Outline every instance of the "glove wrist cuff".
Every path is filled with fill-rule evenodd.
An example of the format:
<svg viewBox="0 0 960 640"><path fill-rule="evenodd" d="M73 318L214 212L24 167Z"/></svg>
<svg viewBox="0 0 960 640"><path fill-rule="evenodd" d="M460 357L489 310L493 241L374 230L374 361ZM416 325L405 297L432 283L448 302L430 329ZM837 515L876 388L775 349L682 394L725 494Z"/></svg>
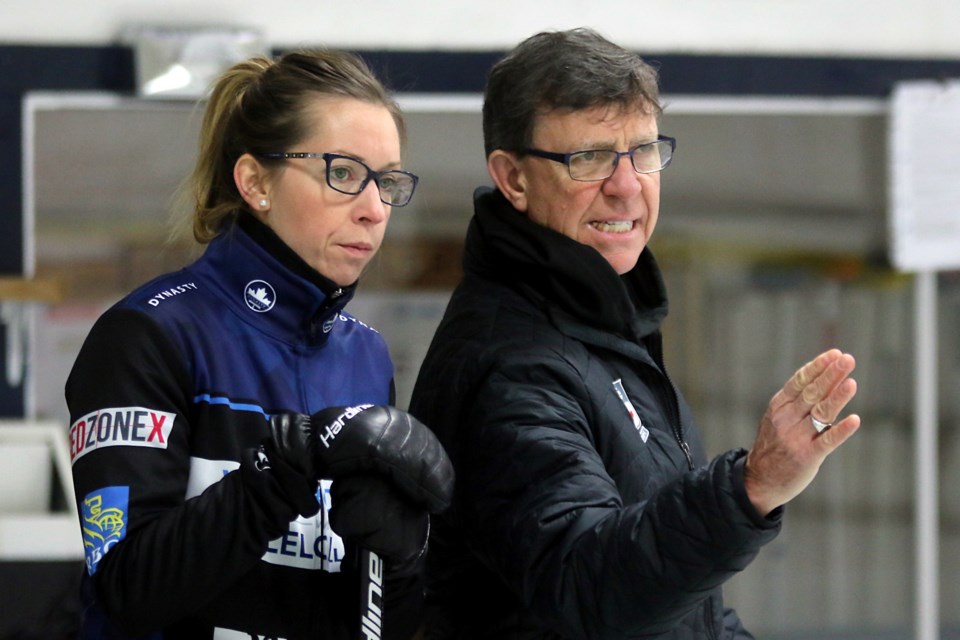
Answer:
<svg viewBox="0 0 960 640"><path fill-rule="evenodd" d="M429 545L431 526L430 514L426 514L426 526L424 529L424 534L423 541L418 552L409 559L397 562L387 559L387 566L388 572L395 576L403 576L412 574L418 571L422 562L426 555Z"/></svg>

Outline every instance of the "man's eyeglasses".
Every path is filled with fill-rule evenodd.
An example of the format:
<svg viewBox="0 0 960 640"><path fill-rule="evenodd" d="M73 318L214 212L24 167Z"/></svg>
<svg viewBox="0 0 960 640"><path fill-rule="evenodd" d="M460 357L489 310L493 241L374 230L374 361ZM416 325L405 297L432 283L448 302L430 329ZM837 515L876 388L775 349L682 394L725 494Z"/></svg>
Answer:
<svg viewBox="0 0 960 640"><path fill-rule="evenodd" d="M533 148L524 149L524 153L558 162L566 165L571 179L579 181L598 181L606 179L613 175L622 157L629 156L635 172L643 174L660 172L671 163L677 140L671 137L660 135L656 141L642 144L624 152L606 149L584 150L564 154L545 151Z"/></svg>
<svg viewBox="0 0 960 640"><path fill-rule="evenodd" d="M341 193L352 195L360 194L371 180L376 183L382 203L397 207L402 207L408 204L411 200L419 179L415 174L401 170L375 171L356 158L332 153L281 152L256 153L263 158L276 159L323 159L326 164L326 182L331 188Z"/></svg>

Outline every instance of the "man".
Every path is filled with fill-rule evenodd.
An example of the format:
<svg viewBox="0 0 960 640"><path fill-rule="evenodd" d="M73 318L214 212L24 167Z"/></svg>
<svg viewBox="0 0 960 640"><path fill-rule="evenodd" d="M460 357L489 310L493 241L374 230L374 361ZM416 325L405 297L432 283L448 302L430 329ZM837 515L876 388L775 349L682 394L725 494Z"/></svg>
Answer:
<svg viewBox="0 0 960 640"><path fill-rule="evenodd" d="M438 433L458 473L453 506L434 528L428 565L430 616L427 638L751 638L734 611L723 608L720 587L779 532L783 505L808 486L826 456L858 430L860 417L836 418L856 392L853 357L832 349L803 366L770 401L751 451L732 450L708 462L689 408L668 377L662 358L660 324L667 311L663 279L647 246L659 216L659 172L669 164L676 143L658 132L659 101L656 73L636 56L588 30L535 34L493 67L486 87L483 118L488 170L496 188L478 191L466 243L463 280L455 291L421 369L410 411Z"/></svg>

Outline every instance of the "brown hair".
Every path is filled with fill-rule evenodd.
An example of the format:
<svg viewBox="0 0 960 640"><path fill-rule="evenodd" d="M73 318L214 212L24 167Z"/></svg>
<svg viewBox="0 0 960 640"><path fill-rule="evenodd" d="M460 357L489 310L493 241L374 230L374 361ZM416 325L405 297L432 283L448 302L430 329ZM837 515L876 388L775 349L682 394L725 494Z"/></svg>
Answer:
<svg viewBox="0 0 960 640"><path fill-rule="evenodd" d="M406 136L405 124L399 107L362 59L350 53L319 49L287 53L275 60L257 57L238 63L222 74L212 90L203 119L196 165L186 184L187 194L193 205L193 236L201 244L207 244L222 231L226 222L247 206L234 183L234 167L239 157L247 152L255 154L287 149L309 135L306 108L311 97L324 96L349 97L386 107L393 116L402 144Z"/></svg>

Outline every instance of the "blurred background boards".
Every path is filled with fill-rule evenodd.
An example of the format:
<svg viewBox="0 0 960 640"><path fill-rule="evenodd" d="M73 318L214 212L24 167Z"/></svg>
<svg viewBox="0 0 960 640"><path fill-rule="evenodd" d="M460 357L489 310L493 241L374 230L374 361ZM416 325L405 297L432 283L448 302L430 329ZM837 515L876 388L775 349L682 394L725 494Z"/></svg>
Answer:
<svg viewBox="0 0 960 640"><path fill-rule="evenodd" d="M762 638L908 638L914 607L913 494L914 277L897 272L890 263L890 102L886 97L752 96L669 94L661 130L679 139L676 162L663 174L662 218L652 246L665 271L673 304L665 327L670 373L692 404L711 453L749 444L766 401L792 371L824 347L837 345L856 353L861 391L851 410L862 414L866 427L856 444L838 453L808 492L790 506L785 533L727 588L729 600ZM197 249L181 237L169 238L172 196L192 165L201 113L191 101L137 98L130 92L30 91L24 96L25 278L63 283L63 296L56 301L28 305L28 353L23 367L24 411L31 419L67 424L62 385L81 343L96 317L125 292L156 274L176 268L195 257ZM406 166L424 178L413 204L394 213L383 250L371 266L349 310L384 334L397 362L398 405L405 406L423 352L459 275L463 235L470 217L472 188L487 183L480 132L480 95L464 92L455 94L401 93L411 129ZM949 270L936 278L940 319L938 368L941 558L944 637L960 624L960 593L955 582L960 545L958 422L960 418L960 340L954 319L960 309L960 276Z"/></svg>

